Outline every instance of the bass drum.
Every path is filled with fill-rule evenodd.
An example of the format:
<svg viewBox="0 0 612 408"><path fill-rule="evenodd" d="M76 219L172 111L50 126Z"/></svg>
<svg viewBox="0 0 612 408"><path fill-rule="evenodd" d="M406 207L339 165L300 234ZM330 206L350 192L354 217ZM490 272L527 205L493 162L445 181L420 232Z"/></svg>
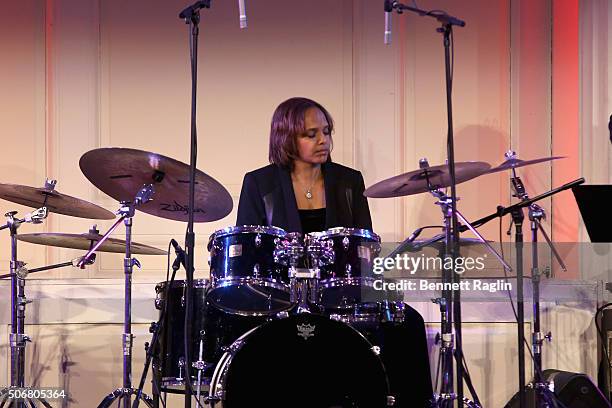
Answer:
<svg viewBox="0 0 612 408"><path fill-rule="evenodd" d="M356 330L342 323L314 314L300 314L264 324L246 333L237 340L222 357L216 368L211 381L210 398L211 406L215 408L240 408L262 406L269 408L368 408L393 406L394 400L389 394L389 387L384 367L378 356L378 348L373 346Z"/></svg>

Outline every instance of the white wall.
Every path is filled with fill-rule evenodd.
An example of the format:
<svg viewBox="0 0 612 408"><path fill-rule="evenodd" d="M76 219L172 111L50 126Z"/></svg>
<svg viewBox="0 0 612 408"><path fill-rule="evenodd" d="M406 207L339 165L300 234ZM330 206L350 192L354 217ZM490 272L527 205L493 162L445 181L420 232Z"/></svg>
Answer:
<svg viewBox="0 0 612 408"><path fill-rule="evenodd" d="M267 138L272 111L283 99L300 94L324 103L336 120L334 160L361 170L368 184L417 168L420 157L427 157L432 165L445 161L446 114L442 39L433 20L406 14L393 17L393 45L384 47L382 2L361 0L315 1L260 0L247 2L249 29L239 31L236 3L214 0L212 9L203 11L199 63L199 168L220 181L232 195L236 208L243 173L267 163ZM187 26L176 17L185 1L37 0L18 2L3 0L0 18L0 136L4 149L0 182L40 186L46 177L58 179L58 190L96 203L112 211L118 204L89 184L78 168L79 157L91 148L117 146L148 150L188 162L190 99ZM505 150L513 147L524 159L550 155L553 143L551 85L551 1L475 0L464 2L420 0L421 8L443 9L466 20L467 27L455 30L454 106L456 159L500 163ZM93 402L120 382L118 343L121 319L122 255L101 254L95 265L84 270L62 269L37 275L44 289L27 292L37 299L53 294L46 307L60 309L81 285L88 301L75 302L82 307L53 322L45 320L45 307L29 305L30 330L46 347L59 348L66 333L75 358L91 337L116 333L81 355L114 362L101 371L114 374L76 398ZM596 136L605 132L609 103L609 72L610 10L605 1L581 2L581 50L591 50L581 56L581 152L575 152L583 175L594 182L609 183L612 172L609 144ZM477 388L483 388L490 406L498 406L513 393L515 354L511 317L504 312L492 321L474 314L472 322L489 322L465 333ZM405 198L370 200L375 231L386 241L401 240L420 225L440 223L441 215L432 197L424 194ZM472 220L510 203L507 174L485 176L459 186L460 210ZM154 317L152 283L165 280L165 257L140 257L144 267L134 273L139 300L134 307L135 320L145 322ZM172 236L182 242L185 225L139 213L134 220L134 241L164 248ZM94 222L102 231L112 223L52 215L43 226L25 225L19 232L86 232ZM19 256L33 267L77 257L79 251L20 244ZM197 278L207 277L205 246L212 231L234 224L235 210L223 220L196 226ZM521 173L531 193L550 189L554 164L539 165ZM575 335L578 343L567 344L548 357L555 361L577 348L594 350L592 326ZM7 271L10 251L7 234L0 234L0 274ZM0 286L3 324L10 322L8 286ZM594 373L592 355L563 367ZM71 372L77 382L93 376L83 359ZM506 388L496 394L486 379L503 372ZM56 375L61 354L49 353L49 382ZM504 356L504 364L494 367L479 358L488 356ZM480 230L491 239L497 239L497 225L490 224ZM147 338L145 324L138 326L137 350ZM2 200L0 211L28 209ZM8 371L7 347L1 347L0 362ZM435 322L438 316L423 305L426 321ZM482 338L495 338L495 347Z"/></svg>

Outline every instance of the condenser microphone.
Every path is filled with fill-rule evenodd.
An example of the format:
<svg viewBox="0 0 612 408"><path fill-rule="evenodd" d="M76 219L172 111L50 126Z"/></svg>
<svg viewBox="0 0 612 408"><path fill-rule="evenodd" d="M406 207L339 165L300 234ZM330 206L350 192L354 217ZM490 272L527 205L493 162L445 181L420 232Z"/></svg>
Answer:
<svg viewBox="0 0 612 408"><path fill-rule="evenodd" d="M240 28L243 29L247 27L247 19L245 7L245 0L238 0L239 8L239 20Z"/></svg>
<svg viewBox="0 0 612 408"><path fill-rule="evenodd" d="M384 15L385 19L384 36L384 44L389 45L391 42L391 23L393 7L393 0L384 0Z"/></svg>

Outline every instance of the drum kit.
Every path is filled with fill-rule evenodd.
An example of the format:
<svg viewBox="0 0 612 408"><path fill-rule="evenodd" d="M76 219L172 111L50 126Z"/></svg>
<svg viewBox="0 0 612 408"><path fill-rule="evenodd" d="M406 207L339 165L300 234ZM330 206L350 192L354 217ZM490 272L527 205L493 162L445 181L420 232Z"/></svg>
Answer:
<svg viewBox="0 0 612 408"><path fill-rule="evenodd" d="M197 404L227 408L248 406L265 395L272 395L278 406L307 407L351 407L426 406L433 393L431 388L418 390L426 396L420 400L403 389L402 378L393 378L389 373L402 371L391 367L400 348L391 346L385 341L406 342L410 334L410 307L395 295L382 295L374 289L373 261L381 252L381 238L370 230L340 227L307 234L288 232L274 226L234 226L215 231L208 240L210 279L194 279L190 289L185 281L173 279L184 262L184 253L173 239L177 255L171 278L156 285L155 307L159 310L159 321L151 325L152 341L146 344L147 359L138 390L132 387L131 285L133 267L141 264L132 254L163 255L168 252L130 240L135 210L177 221L186 221L189 166L166 156L134 149L102 148L87 152L80 158L80 168L91 183L120 203L116 215L92 203L57 192L54 181L47 181L43 188L0 183L0 198L37 209L20 220L14 210L6 214L7 223L0 228L9 230L11 238L10 274L12 295L11 350L11 385L0 393L0 408L5 406L8 389L25 387L25 348L29 338L24 332L26 299L25 285L28 274L65 266L84 267L94 262L96 252L124 252L125 291L123 349L123 384L100 402L102 408L117 402L125 408L142 403L150 407L164 404L167 393L194 393ZM436 198L448 223L448 200L443 191L449 184L448 166L430 166L422 159L420 169L384 180L365 190L368 197L398 197L430 191ZM213 178L197 170L194 211L196 222L217 221L230 213L233 203L228 191ZM118 219L104 235L94 227L85 234L51 233L16 234L23 223L41 224L49 212L92 219ZM29 270L17 259L17 241L48 246L86 250L86 255L67 262ZM495 168L484 162L456 163L456 181L461 182L486 174L557 159L552 157L523 162L511 154L503 164ZM141 393L150 363L153 371L153 398ZM475 222L473 227L462 217L462 230L471 229L484 242L474 228L502 214L498 212ZM441 333L441 353L453 353L453 338ZM392 255L415 245L419 230L398 246ZM123 222L125 226L125 240L108 237ZM185 320L187 295L194 310L187 326ZM443 234L421 242L419 246L432 245L444 238ZM443 323L447 312L443 295L438 301ZM187 347L195 351L195 362L185 358ZM18 408L35 405L33 400L15 403ZM465 400L465 406L478 407L477 403ZM38 399L43 406L51 406L44 400ZM429 371L422 375L429 382ZM440 406L434 397L432 406ZM426 346L423 357L428 360Z"/></svg>

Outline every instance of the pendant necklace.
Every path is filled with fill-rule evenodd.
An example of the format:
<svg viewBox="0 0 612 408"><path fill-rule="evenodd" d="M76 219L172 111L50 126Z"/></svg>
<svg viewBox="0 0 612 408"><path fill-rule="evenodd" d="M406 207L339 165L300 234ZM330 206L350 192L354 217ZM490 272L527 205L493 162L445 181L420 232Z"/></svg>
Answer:
<svg viewBox="0 0 612 408"><path fill-rule="evenodd" d="M317 178L318 178L318 174L317 174L312 182L310 186L305 192L305 197L309 200L311 200L313 196L312 191L312 189L315 183Z"/></svg>

